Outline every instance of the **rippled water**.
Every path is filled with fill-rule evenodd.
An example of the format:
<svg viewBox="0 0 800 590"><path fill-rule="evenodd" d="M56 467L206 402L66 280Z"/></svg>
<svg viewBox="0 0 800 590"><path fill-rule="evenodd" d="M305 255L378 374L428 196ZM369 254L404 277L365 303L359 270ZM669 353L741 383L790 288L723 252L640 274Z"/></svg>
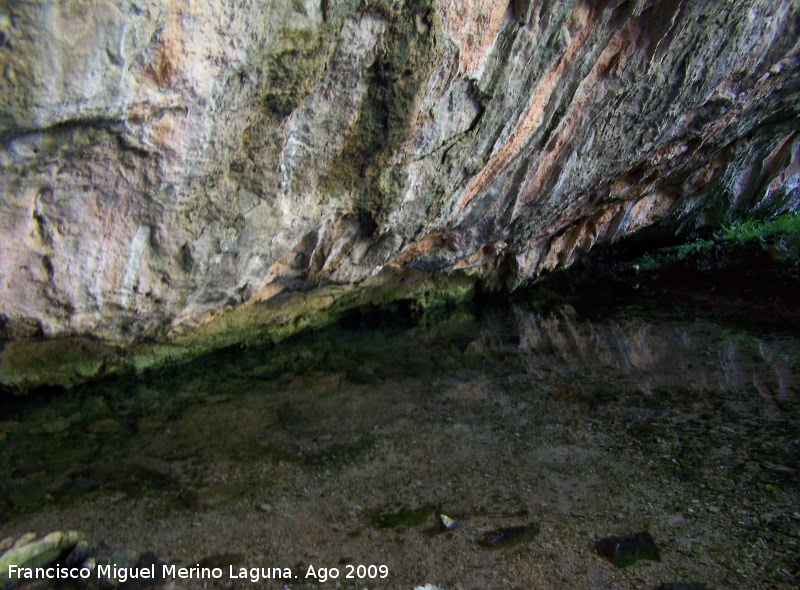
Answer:
<svg viewBox="0 0 800 590"><path fill-rule="evenodd" d="M685 582L723 588L796 588L800 583L800 339L792 329L757 329L689 308L666 309L639 302L634 305L530 307L507 304L482 304L430 313L413 323L401 309L395 316L353 315L334 327L295 337L275 347L230 349L175 369L108 381L72 391L5 401L0 425L0 537L80 528L98 546L153 552L166 563L223 563L226 575L219 581L175 581L175 588L256 587L248 580L228 578L228 567L289 567L297 579L259 581L264 588L318 586L307 568L339 568L339 580L327 580L321 587L411 588L429 583L445 588L657 588L663 583ZM620 570L593 550L599 538L649 532L658 547L661 561L641 560ZM389 566L387 578L345 579L359 565ZM438 523L438 512L458 521L451 530Z"/></svg>

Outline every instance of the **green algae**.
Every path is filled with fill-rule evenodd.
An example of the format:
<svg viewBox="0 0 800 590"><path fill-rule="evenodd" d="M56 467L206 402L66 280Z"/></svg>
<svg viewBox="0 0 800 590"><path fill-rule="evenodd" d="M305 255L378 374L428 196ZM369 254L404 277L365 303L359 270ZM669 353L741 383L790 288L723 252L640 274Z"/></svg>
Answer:
<svg viewBox="0 0 800 590"><path fill-rule="evenodd" d="M430 506L423 506L418 508L412 509L404 508L398 511L376 515L373 520L374 524L379 528L415 527L424 524L435 511L434 507Z"/></svg>
<svg viewBox="0 0 800 590"><path fill-rule="evenodd" d="M280 295L266 301L249 303L223 312L198 327L179 326L158 341L141 342L129 345L99 342L83 338L18 341L8 342L0 353L0 384L14 391L22 392L41 386L69 387L104 376L184 363L205 353L236 345L250 346L278 342L301 331L323 327L336 321L347 311L368 306L383 307L404 299L420 310L434 309L450 303L457 304L470 299L474 293L475 279L462 274L432 275L418 271L400 271L389 269L358 285L332 285L309 291Z"/></svg>
<svg viewBox="0 0 800 590"><path fill-rule="evenodd" d="M21 390L45 384L69 386L89 380L100 375L106 366L117 358L117 349L113 346L84 338L70 338L45 341L13 341L5 344L0 355L0 382L7 386ZM46 375L46 380L41 378Z"/></svg>

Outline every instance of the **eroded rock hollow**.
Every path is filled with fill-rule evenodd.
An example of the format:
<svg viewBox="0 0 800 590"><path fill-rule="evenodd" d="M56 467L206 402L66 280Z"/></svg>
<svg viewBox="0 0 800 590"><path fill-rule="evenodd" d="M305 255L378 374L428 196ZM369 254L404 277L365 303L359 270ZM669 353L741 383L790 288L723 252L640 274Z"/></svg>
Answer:
<svg viewBox="0 0 800 590"><path fill-rule="evenodd" d="M120 0L42 1L8 0L0 10L0 296L3 337L12 341L3 352L3 382L13 385L71 381L113 367L121 352L145 340L173 346L145 363L205 347L189 336L204 328L217 346L253 335L241 327L284 325L289 332L334 307L406 292L435 291L428 277L471 276L511 288L571 262L592 247L643 231L678 234L725 223L746 214L769 215L797 209L800 198L800 3L795 0L511 0L273 0ZM90 337L58 348L59 368L81 357L74 368L41 370L42 358L54 359L53 348L33 353L20 342L40 337Z"/></svg>

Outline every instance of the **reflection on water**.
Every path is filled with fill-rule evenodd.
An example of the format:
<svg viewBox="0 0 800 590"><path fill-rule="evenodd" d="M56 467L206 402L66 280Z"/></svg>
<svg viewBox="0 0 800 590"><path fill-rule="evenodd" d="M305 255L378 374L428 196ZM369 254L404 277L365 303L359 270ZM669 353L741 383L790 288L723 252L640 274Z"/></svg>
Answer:
<svg viewBox="0 0 800 590"><path fill-rule="evenodd" d="M692 320L664 317L623 316L615 320L592 321L580 318L572 307L566 306L545 315L516 311L521 343L520 350L525 356L530 374L548 373L579 378L579 387L591 387L600 379L600 387L611 378L617 387L630 387L648 396L665 388L686 388L693 392L745 390L754 389L762 396L768 410L777 406L795 407L800 386L797 373L789 369L797 359L794 339L759 338L742 331L725 330L706 320Z"/></svg>
<svg viewBox="0 0 800 590"><path fill-rule="evenodd" d="M654 588L669 582L708 584L718 588L796 588L800 569L800 479L800 340L793 333L758 332L685 311L666 312L640 307L579 310L569 306L541 310L499 305L453 309L411 325L398 321L392 327L370 315L353 316L338 326L296 337L278 346L226 350L180 368L100 383L66 393L5 402L0 427L0 538L25 532L81 529L94 541L139 552L150 550L169 563L195 564L202 559L235 562L246 567L289 567L300 576L290 586L303 586L308 566L388 565L388 579L337 580L342 587L412 588L429 582L443 588ZM591 550L601 538L647 530L659 547L660 561L642 561L620 570ZM529 530L507 546L487 550L484 539ZM251 582L226 578L207 587L252 587ZM440 513L459 523L442 527ZM265 587L282 588L287 581L270 581Z"/></svg>

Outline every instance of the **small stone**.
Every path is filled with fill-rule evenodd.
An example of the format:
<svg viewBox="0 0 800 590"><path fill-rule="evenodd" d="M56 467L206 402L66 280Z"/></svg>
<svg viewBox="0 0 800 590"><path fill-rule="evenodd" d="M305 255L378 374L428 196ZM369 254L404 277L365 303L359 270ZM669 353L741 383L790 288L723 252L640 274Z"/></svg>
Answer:
<svg viewBox="0 0 800 590"><path fill-rule="evenodd" d="M160 428L164 425L164 419L158 416L154 417L147 416L140 419L138 423L138 432L146 432L156 430Z"/></svg>
<svg viewBox="0 0 800 590"><path fill-rule="evenodd" d="M98 559L98 565L102 566L111 565L116 567L111 568L110 572L112 576L116 573L128 569L132 568L138 563L140 556L138 552L128 549L119 549L114 551L111 555L103 559ZM106 583L116 586L123 581L116 577L109 577L101 576L98 571L98 578Z"/></svg>
<svg viewBox="0 0 800 590"><path fill-rule="evenodd" d="M84 563L89 555L90 547L89 542L83 539L78 542L68 554L62 558L61 563L67 567L77 567Z"/></svg>
<svg viewBox="0 0 800 590"><path fill-rule="evenodd" d="M492 352L481 339L476 339L468 344L464 352L465 355L475 358L491 358Z"/></svg>
<svg viewBox="0 0 800 590"><path fill-rule="evenodd" d="M219 483L185 491L181 496L182 501L189 507L197 509L208 508L222 504L231 499L240 492L239 487L233 484Z"/></svg>
<svg viewBox="0 0 800 590"><path fill-rule="evenodd" d="M20 422L16 421L0 421L0 431L3 431L9 433L13 432L19 429L21 426Z"/></svg>
<svg viewBox="0 0 800 590"><path fill-rule="evenodd" d="M447 530L452 530L458 527L458 523L457 521L442 513L439 513L440 525L440 530L446 531Z"/></svg>
<svg viewBox="0 0 800 590"><path fill-rule="evenodd" d="M105 418L97 421L88 426L87 431L91 434L110 434L120 430L120 423L111 418Z"/></svg>
<svg viewBox="0 0 800 590"><path fill-rule="evenodd" d="M65 419L58 419L42 424L42 429L45 433L52 434L57 434L62 433L69 429L71 424L69 420Z"/></svg>

